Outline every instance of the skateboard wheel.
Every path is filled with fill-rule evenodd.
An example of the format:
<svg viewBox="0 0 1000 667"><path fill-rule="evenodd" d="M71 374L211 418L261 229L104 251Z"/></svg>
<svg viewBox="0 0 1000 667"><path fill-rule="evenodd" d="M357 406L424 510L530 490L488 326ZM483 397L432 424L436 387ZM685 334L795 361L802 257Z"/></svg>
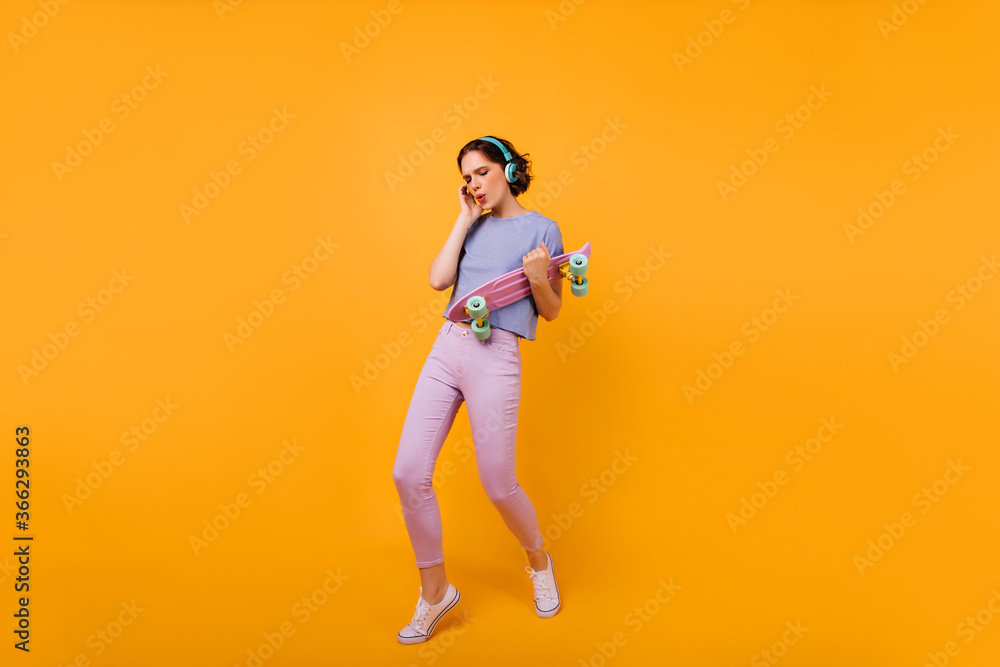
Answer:
<svg viewBox="0 0 1000 667"><path fill-rule="evenodd" d="M474 319L482 319L487 315L486 302L481 296L471 296L466 303L466 308L470 317Z"/></svg>
<svg viewBox="0 0 1000 667"><path fill-rule="evenodd" d="M587 273L588 258L585 255L578 253L572 256L570 260L570 272L575 276L581 276Z"/></svg>
<svg viewBox="0 0 1000 667"><path fill-rule="evenodd" d="M482 328L480 327L475 319L471 323L475 338L479 340L485 340L490 336L491 330L489 322L484 319Z"/></svg>
<svg viewBox="0 0 1000 667"><path fill-rule="evenodd" d="M582 283L578 284L572 280L570 281L571 289L573 296L581 297L587 294L589 285L588 279L585 277L582 278Z"/></svg>

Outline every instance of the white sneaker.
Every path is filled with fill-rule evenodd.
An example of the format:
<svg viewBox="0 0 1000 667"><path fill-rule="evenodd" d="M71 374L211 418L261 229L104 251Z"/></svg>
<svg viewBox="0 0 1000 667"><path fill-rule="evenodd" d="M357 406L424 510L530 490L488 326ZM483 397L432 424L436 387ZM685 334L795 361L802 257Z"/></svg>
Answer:
<svg viewBox="0 0 1000 667"><path fill-rule="evenodd" d="M456 605L460 598L460 593L449 583L447 592L439 603L432 605L422 598L422 587L420 587L421 595L418 600L411 622L400 631L397 636L400 643L405 644L414 644L423 642L428 640L442 617Z"/></svg>
<svg viewBox="0 0 1000 667"><path fill-rule="evenodd" d="M526 566L526 570L533 580L534 588L534 598L536 609L536 613L539 617L546 618L552 617L559 611L561 604L560 596L554 576L553 564L551 555L547 554L548 564L546 570L535 572L530 566Z"/></svg>

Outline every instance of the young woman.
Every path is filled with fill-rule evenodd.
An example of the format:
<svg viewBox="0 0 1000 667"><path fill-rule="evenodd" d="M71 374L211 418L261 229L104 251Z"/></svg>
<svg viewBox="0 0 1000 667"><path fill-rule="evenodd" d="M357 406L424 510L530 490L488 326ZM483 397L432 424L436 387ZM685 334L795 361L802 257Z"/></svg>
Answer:
<svg viewBox="0 0 1000 667"><path fill-rule="evenodd" d="M506 140L486 136L467 143L458 154L458 166L465 182L458 189L460 212L448 237L429 269L430 286L439 291L454 286L446 311L464 294L507 272L523 267L531 285L531 296L490 312L491 335L483 341L475 338L468 321L444 321L419 376L402 429L393 472L422 585L413 618L397 635L402 644L426 642L442 617L456 605L461 596L445 575L440 511L431 482L436 460L463 400L466 404L471 426L479 475L488 497L528 556L528 575L533 579L536 614L544 618L554 616L561 606L551 556L541 549L543 542L534 507L515 477L515 447L521 371L520 338L534 340L538 315L550 321L558 315L561 304L561 280L553 285L546 279L550 257L563 253L561 233L556 222L525 208L516 199L531 183L530 162Z"/></svg>

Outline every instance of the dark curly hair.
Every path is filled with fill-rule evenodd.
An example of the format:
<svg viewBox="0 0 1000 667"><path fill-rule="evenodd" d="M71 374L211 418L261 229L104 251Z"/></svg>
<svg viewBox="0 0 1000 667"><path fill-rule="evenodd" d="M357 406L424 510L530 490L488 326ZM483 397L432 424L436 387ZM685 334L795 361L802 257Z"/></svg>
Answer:
<svg viewBox="0 0 1000 667"><path fill-rule="evenodd" d="M530 168L531 164L527 153L521 155L510 142L495 135L489 135L502 143L510 153L515 166L515 173L517 180L512 183L508 183L508 187L511 193L516 197L527 190L532 179ZM460 151L457 158L458 167L461 172L462 158L471 151L480 151L491 161L497 163L503 167L507 162L500 148L491 142L480 139L475 139L465 144Z"/></svg>

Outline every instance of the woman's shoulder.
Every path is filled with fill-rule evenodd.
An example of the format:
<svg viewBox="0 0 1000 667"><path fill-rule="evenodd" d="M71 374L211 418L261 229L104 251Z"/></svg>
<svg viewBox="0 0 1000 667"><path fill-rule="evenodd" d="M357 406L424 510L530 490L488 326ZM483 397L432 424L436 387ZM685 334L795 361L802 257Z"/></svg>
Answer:
<svg viewBox="0 0 1000 667"><path fill-rule="evenodd" d="M537 218L539 229L544 233L549 234L554 233L561 236L561 229L556 221L543 214L539 213Z"/></svg>
<svg viewBox="0 0 1000 667"><path fill-rule="evenodd" d="M530 220L544 229L551 225L558 227L558 223L551 218L536 210L530 210L526 217L532 219Z"/></svg>

